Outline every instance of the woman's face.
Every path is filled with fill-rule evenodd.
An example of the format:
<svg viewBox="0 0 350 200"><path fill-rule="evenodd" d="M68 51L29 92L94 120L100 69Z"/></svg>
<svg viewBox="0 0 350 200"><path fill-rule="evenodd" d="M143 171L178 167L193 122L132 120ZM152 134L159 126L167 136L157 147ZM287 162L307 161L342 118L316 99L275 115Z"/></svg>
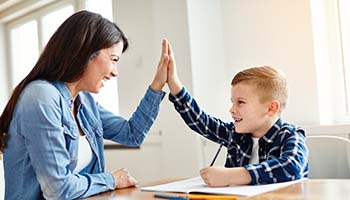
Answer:
<svg viewBox="0 0 350 200"><path fill-rule="evenodd" d="M89 61L87 68L79 82L81 90L88 91L94 93L98 93L103 86L105 81L107 81L113 77L118 76L117 66L117 62L118 62L122 54L123 46L123 42L119 42L111 47L104 49L100 50L97 55Z"/></svg>

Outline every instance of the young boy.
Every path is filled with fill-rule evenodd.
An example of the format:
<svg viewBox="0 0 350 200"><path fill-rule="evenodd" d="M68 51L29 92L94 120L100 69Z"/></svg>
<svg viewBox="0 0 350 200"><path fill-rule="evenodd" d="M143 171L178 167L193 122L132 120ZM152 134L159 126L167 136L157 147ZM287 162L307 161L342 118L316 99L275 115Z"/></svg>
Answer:
<svg viewBox="0 0 350 200"><path fill-rule="evenodd" d="M307 159L308 153L304 131L298 127L283 121L280 117L281 111L285 108L289 92L286 79L275 69L267 66L250 68L239 72L233 79L231 83L231 95L232 107L229 109L234 122L224 122L207 114L200 108L195 100L186 90L182 85L177 77L175 61L170 47L169 55L171 59L168 70L168 85L171 93L169 96L170 101L174 103L175 108L190 128L208 139L227 147L227 155L225 167L208 167L201 170L200 174L205 183L213 187L226 186L230 185L263 184L274 183L295 180L308 176L308 163Z"/></svg>

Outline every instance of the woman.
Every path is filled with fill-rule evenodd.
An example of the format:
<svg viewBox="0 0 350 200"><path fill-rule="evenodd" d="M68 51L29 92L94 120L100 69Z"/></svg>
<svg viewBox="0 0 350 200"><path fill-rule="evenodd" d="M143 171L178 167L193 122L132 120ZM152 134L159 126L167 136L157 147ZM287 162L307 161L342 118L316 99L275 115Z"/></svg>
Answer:
<svg viewBox="0 0 350 200"><path fill-rule="evenodd" d="M159 111L160 104L165 94L162 90L167 78L167 66L169 61L168 50L168 41L162 40L162 55L155 76L144 97L130 119L126 120L106 110L94 100L90 93L98 93L104 82L118 75L116 66L122 54L128 47L128 42L123 32L113 23L98 14L86 11L81 11L74 14L65 21L52 36L33 69L20 83L15 89L9 101L0 118L1 138L0 149L4 154L5 184L5 199L73 199L85 197L116 188L122 188L135 185L136 181L124 168L110 173L104 172L103 139L108 139L128 146L139 146L145 138Z"/></svg>

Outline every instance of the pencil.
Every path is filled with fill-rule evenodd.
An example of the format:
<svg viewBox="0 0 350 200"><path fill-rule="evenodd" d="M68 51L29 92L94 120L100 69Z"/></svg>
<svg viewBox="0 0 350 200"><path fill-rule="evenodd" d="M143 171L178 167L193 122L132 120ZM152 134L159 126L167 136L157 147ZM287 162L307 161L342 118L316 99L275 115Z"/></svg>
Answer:
<svg viewBox="0 0 350 200"><path fill-rule="evenodd" d="M217 200L237 200L237 197L236 196L232 196L218 195L210 195L194 194L188 194L186 197L190 199L197 199L212 200L216 199Z"/></svg>
<svg viewBox="0 0 350 200"><path fill-rule="evenodd" d="M220 152L223 145L223 143L221 143L219 148L214 157L210 165L210 167L212 167L216 160Z"/></svg>
<svg viewBox="0 0 350 200"><path fill-rule="evenodd" d="M162 198L172 200L188 200L188 198L186 197L177 196L173 196L165 194L154 194L154 197L158 198Z"/></svg>

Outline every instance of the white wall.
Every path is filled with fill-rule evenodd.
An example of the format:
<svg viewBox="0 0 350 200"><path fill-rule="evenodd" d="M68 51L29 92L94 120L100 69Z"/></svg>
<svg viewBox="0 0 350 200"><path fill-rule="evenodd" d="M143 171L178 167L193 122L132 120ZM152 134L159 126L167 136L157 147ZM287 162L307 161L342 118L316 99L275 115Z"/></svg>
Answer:
<svg viewBox="0 0 350 200"><path fill-rule="evenodd" d="M158 0L146 0L142 1L134 0L119 0L116 4L116 21L126 33L130 41L130 48L127 53L123 56L119 65L120 76L118 77L119 91L120 112L122 116L129 117L136 108L137 105L153 78L160 57L161 45L161 39L166 36L171 42L174 50L180 76L189 91L192 91L192 81L191 64L186 7L186 1ZM201 157L199 155L199 144L196 135L191 133L174 110L173 106L168 102L168 95L163 100L161 111L155 124L151 131L150 136L138 152L127 150L115 152L116 154L110 154L111 150L105 154L110 156L107 160L107 168L122 167L127 167L140 181L144 181L158 179L162 177L190 177L198 174L199 165ZM130 159L129 162L118 162L134 156L138 159ZM148 140L153 138L157 138L155 142L148 143ZM178 164L184 160L186 164Z"/></svg>
<svg viewBox="0 0 350 200"><path fill-rule="evenodd" d="M0 109L1 113L6 104L9 97L8 90L8 73L6 67L6 50L5 33L5 29L3 24L0 24Z"/></svg>
<svg viewBox="0 0 350 200"><path fill-rule="evenodd" d="M238 0L223 0L222 2L226 53L228 72L227 82L229 82L237 71L243 68L254 66L269 65L277 67L284 71L289 82L290 90L290 96L287 108L283 115L285 119L291 122L299 124L315 124L319 123L318 101L317 97L316 74L313 52L313 43L310 8L308 0L299 1L279 0L263 0L265 1L253 0L244 1Z"/></svg>
<svg viewBox="0 0 350 200"><path fill-rule="evenodd" d="M230 81L226 81L227 71L227 65L225 57L225 40L223 31L222 8L222 1L202 0L192 0L187 2L188 22L189 26L190 46L193 90L192 94L196 99L202 108L206 112L223 120L230 120L229 107L230 109ZM202 151L202 159L201 167L208 166L219 145L200 136L200 143ZM220 155L219 161L214 164L218 165L223 165L226 153L223 151Z"/></svg>

